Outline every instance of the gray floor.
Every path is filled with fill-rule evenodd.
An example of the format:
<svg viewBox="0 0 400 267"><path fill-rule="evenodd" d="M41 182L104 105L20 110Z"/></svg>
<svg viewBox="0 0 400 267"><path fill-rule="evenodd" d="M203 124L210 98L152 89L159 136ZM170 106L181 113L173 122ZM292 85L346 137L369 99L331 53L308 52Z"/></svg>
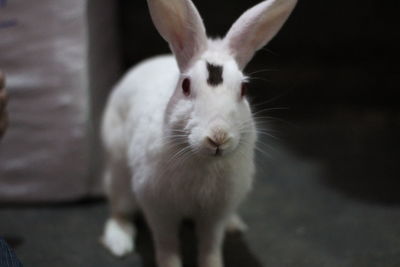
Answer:
<svg viewBox="0 0 400 267"><path fill-rule="evenodd" d="M226 239L224 251L227 266L264 267L400 267L400 205L399 180L400 117L398 113L346 111L329 114L321 119L304 117L288 119L296 123L282 123L275 127L280 140L276 141L262 139L257 159L258 169L257 181L253 192L243 207L241 213L251 228L243 235L229 235ZM78 204L22 207L11 206L0 208L0 235L4 235L26 266L56 267L85 266L91 267L114 266L154 266L150 236L142 220L136 219L140 229L137 253L120 260L112 258L99 244L98 240L107 212L106 204L100 200ZM189 266L193 266L194 253L192 227L187 224L182 233L184 255Z"/></svg>

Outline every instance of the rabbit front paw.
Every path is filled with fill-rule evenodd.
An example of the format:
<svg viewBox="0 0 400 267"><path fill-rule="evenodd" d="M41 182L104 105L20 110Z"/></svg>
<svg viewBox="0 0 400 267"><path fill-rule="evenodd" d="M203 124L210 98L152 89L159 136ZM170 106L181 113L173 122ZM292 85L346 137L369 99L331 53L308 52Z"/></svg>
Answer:
<svg viewBox="0 0 400 267"><path fill-rule="evenodd" d="M226 225L226 232L230 233L241 232L241 233L246 231L248 228L248 227L238 214L233 214L229 219Z"/></svg>
<svg viewBox="0 0 400 267"><path fill-rule="evenodd" d="M135 231L132 223L128 221L124 221L111 218L107 222L105 226L105 230L103 235L100 241L114 256L121 257L125 256L130 253L134 251L134 244L133 240Z"/></svg>

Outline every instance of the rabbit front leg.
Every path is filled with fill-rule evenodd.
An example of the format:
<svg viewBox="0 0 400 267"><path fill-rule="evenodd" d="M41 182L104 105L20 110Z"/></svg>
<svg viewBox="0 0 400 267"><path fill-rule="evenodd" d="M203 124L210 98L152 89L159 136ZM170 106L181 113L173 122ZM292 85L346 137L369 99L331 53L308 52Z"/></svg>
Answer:
<svg viewBox="0 0 400 267"><path fill-rule="evenodd" d="M105 225L103 235L101 238L101 242L114 256L121 257L126 255L135 250L134 249L134 241L136 230L132 220L132 216L136 208L136 203L130 184L130 172L126 164L122 162L110 159L105 170L105 187L110 204L111 214Z"/></svg>
<svg viewBox="0 0 400 267"><path fill-rule="evenodd" d="M151 229L155 246L157 265L159 267L182 267L182 263L179 251L179 220L174 216L170 214L160 213L158 208L150 211L148 210L145 211L147 220Z"/></svg>
<svg viewBox="0 0 400 267"><path fill-rule="evenodd" d="M244 221L242 219L237 213L235 213L231 215L227 222L226 227L226 232L230 233L241 232L245 232L248 228L248 227Z"/></svg>
<svg viewBox="0 0 400 267"><path fill-rule="evenodd" d="M225 220L221 219L215 219L211 220L207 219L199 219L196 224L197 236L199 241L198 250L198 259L199 267L223 267L222 249L222 245L224 237L225 229Z"/></svg>

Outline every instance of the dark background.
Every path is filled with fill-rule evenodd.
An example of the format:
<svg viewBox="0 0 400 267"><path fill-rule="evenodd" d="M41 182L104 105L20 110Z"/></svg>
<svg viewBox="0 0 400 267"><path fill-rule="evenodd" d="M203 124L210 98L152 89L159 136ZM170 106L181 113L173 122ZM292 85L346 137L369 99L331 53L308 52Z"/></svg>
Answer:
<svg viewBox="0 0 400 267"><path fill-rule="evenodd" d="M253 79L250 86L250 98L260 112L263 122L267 121L275 135L300 156L323 161L329 169L321 180L339 191L364 200L400 204L400 174L399 160L400 142L400 120L398 91L400 87L399 59L400 35L398 19L400 5L398 1L381 1L377 0L357 1L337 1L300 0L292 15L277 36L265 48L258 52L244 71ZM121 61L125 70L144 58L161 53L170 53L167 44L159 35L151 22L145 1L120 0L119 4ZM203 18L209 35L213 37L224 35L236 19L247 9L260 2L256 0L233 0L227 1L203 0L194 2Z"/></svg>
<svg viewBox="0 0 400 267"><path fill-rule="evenodd" d="M324 111L341 106L356 108L398 109L397 93L400 84L399 71L399 53L400 35L398 17L400 6L399 1L384 1L374 0L358 1L352 0L340 1L300 0L294 12L279 34L261 51L256 56L246 69L246 74L257 73L249 76L262 79L253 81L252 95L265 99L280 96L277 106L286 105L307 112L314 110ZM121 0L119 3L122 56L124 70L148 56L169 52L168 47L156 31L150 20L145 1L137 1ZM256 0L234 0L228 1L203 0L195 2L204 20L208 34L212 37L223 36L238 17L247 9L260 2Z"/></svg>

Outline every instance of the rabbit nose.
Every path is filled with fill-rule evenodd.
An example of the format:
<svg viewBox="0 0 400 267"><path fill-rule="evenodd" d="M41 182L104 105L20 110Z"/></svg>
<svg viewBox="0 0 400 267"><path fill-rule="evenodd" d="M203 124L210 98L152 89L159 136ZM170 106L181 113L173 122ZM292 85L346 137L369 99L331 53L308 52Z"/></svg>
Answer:
<svg viewBox="0 0 400 267"><path fill-rule="evenodd" d="M221 144L221 143L217 141L210 137L206 137L206 140L209 146L213 148L218 148Z"/></svg>
<svg viewBox="0 0 400 267"><path fill-rule="evenodd" d="M210 147L219 149L221 146L229 142L230 138L228 134L225 131L219 130L215 131L214 131L212 135L206 137L206 141Z"/></svg>

